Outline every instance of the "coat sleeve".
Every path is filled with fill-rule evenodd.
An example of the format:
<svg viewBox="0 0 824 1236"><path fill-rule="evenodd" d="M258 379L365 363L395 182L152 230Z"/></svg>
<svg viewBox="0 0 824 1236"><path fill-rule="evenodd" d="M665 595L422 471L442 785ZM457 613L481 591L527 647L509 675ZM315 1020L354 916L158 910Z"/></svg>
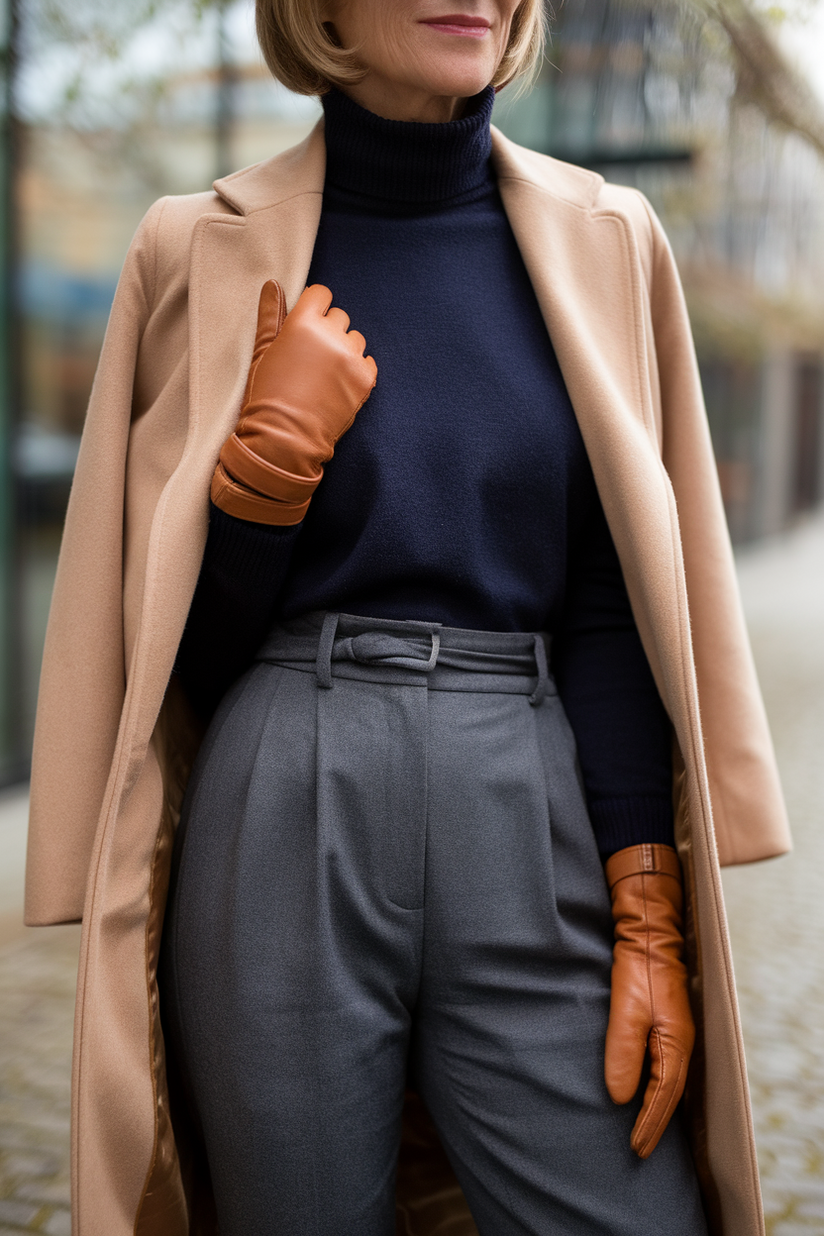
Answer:
<svg viewBox="0 0 824 1236"><path fill-rule="evenodd" d="M660 223L647 203L652 228L651 315L660 382L663 461L673 487L680 526L703 735L716 836L722 866L783 854L792 845L774 752L743 615L685 300L673 255Z"/></svg>
<svg viewBox="0 0 824 1236"><path fill-rule="evenodd" d="M123 618L123 530L124 488L136 361L140 342L153 303L157 231L164 204L162 199L149 210L134 237L119 281L93 387L68 508L48 624L40 682L32 764L31 797L26 879L25 922L32 926L79 920L82 915L91 851L114 752L125 689Z"/></svg>

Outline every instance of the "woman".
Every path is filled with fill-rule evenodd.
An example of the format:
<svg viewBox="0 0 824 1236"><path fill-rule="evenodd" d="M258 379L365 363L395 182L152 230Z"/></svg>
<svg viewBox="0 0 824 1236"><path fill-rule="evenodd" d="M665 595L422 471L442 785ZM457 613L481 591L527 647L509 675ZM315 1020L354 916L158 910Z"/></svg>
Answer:
<svg viewBox="0 0 824 1236"><path fill-rule="evenodd" d="M342 0L322 7L260 0L259 29L271 68L290 85L323 93L327 124L294 152L218 183L215 194L158 203L142 225L121 281L69 515L44 670L33 791L30 922L73 917L86 887L75 1081L76 1231L180 1232L213 1228L209 1175L220 1231L387 1232L396 1222L394 1177L406 1080L422 1095L464 1194L449 1189L416 1098L397 1190L401 1231L471 1231L490 1232L755 1232L762 1224L710 814L710 793L725 859L743 862L787 847L780 793L742 628L680 291L661 230L642 197L489 136L492 91L524 68L540 47L540 4L476 0L455 16L431 0ZM173 1051L174 1150L155 977L172 835L197 733L220 699L188 788L164 939L161 1012ZM701 1021L691 1080L692 1154L677 1111L693 1041L681 916L682 866L688 887L689 994Z"/></svg>

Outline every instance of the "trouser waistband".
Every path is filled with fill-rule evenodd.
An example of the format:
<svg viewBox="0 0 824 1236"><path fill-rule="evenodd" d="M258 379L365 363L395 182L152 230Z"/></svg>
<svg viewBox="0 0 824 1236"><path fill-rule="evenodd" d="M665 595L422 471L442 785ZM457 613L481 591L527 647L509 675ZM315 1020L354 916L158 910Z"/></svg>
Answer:
<svg viewBox="0 0 824 1236"><path fill-rule="evenodd" d="M316 675L319 688L330 689L336 677L423 687L428 689L525 694L534 706L556 691L547 663L551 637L547 633L488 632L447 627L438 623L372 618L332 612L316 611L273 627L255 659Z"/></svg>

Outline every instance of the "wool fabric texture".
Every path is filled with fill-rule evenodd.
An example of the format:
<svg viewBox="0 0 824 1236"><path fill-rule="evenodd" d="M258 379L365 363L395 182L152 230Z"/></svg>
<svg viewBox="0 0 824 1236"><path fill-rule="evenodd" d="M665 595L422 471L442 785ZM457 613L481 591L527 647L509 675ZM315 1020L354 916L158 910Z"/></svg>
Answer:
<svg viewBox="0 0 824 1236"><path fill-rule="evenodd" d="M260 1236L273 1230L302 1236L367 1236L395 1231L399 1112L410 1081L431 1113L481 1234L503 1236L550 1232L559 1236L707 1236L694 1169L680 1120L672 1120L653 1156L642 1167L630 1148L630 1133L642 1099L616 1107L604 1087L604 1045L610 1001L613 925L607 888L575 768L573 736L552 683L540 704L530 705L535 666L532 635L441 630L442 662L426 671L427 642L414 624L339 615L328 689L317 689L316 660L327 623L312 615L273 629L253 667L224 698L200 750L179 827L164 937L160 992L167 1037L202 1131L222 1236ZM420 1230L445 1229L435 1218Z"/></svg>
<svg viewBox="0 0 824 1236"><path fill-rule="evenodd" d="M464 118L444 125L383 121L335 90L325 96L327 169L321 218L308 281L326 284L362 334L378 366L378 384L329 462L303 524L295 528L271 528L234 519L213 507L203 566L177 662L191 697L203 711L210 711L231 682L247 666L272 622L323 608L380 618L415 619L486 631L549 631L553 637L552 668L573 730L593 826L602 856L637 842L672 843L670 727L646 661L576 418L538 305L491 172L489 123L494 95L491 88L472 100Z"/></svg>

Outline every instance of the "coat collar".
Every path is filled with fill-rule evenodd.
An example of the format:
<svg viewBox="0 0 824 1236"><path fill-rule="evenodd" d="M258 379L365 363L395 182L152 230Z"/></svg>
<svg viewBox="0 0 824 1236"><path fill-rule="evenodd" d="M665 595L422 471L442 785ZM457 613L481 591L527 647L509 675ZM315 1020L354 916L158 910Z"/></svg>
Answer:
<svg viewBox="0 0 824 1236"><path fill-rule="evenodd" d="M213 188L225 202L244 217L278 205L292 197L306 193L322 193L325 169L324 123L322 117L307 137L298 145L268 160L233 173L214 182ZM498 178L524 182L549 189L556 197L588 210L594 205L604 178L595 173L519 147L492 125L493 161Z"/></svg>
<svg viewBox="0 0 824 1236"><path fill-rule="evenodd" d="M322 118L301 143L263 162L247 167L215 181L213 187L222 199L241 215L247 217L261 210L266 210L302 194L322 193L325 173L326 157Z"/></svg>

